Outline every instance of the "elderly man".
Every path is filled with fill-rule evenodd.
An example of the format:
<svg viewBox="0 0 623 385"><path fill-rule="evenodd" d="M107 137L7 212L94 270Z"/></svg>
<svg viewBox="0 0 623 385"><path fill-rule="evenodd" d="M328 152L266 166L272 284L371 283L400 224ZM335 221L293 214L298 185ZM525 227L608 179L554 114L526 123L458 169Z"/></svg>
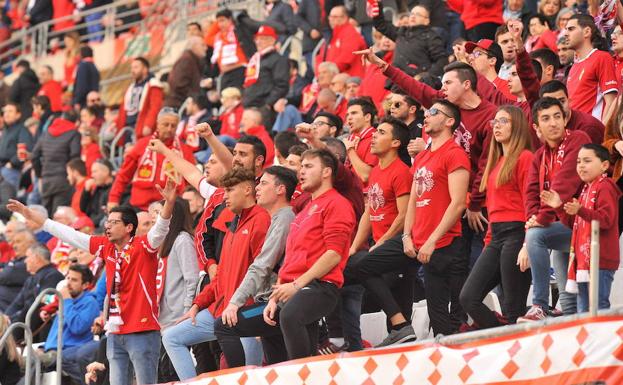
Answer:
<svg viewBox="0 0 623 385"><path fill-rule="evenodd" d="M246 69L244 85L243 104L245 108L250 107L254 107L271 109L276 102L287 95L289 88L289 64L287 59L279 54L275 46L277 39L277 35L274 29L269 26L261 26L255 35L255 42L257 51L250 59Z"/></svg>
<svg viewBox="0 0 623 385"><path fill-rule="evenodd" d="M192 36L187 41L186 49L174 64L169 75L168 80L170 91L168 95L165 99L165 106L169 106L175 108L179 108L189 95L193 95L199 92L203 69L203 62L205 58L207 50L205 43L200 37Z"/></svg>
<svg viewBox="0 0 623 385"><path fill-rule="evenodd" d="M10 222L7 226L7 237L9 233L9 227L21 228L12 234L9 240L16 256L0 270L0 312L5 312L5 310L17 296L21 290L29 276L25 266L26 252L29 248L37 243L33 234L22 226L16 225L20 222Z"/></svg>
<svg viewBox="0 0 623 385"><path fill-rule="evenodd" d="M171 164L161 155L147 149L150 139L157 138L164 142L166 146L183 155L185 159L194 163L192 151L188 146L179 142L175 135L179 120L177 113L171 107L163 107L157 117L157 129L155 134L140 139L127 155L110 190L108 208L110 210L121 202L121 197L127 186L131 184L130 204L146 211L150 203L162 199L156 186L164 187L168 177L182 181L181 175L176 174ZM181 195L185 187L184 183L179 183L178 191Z"/></svg>

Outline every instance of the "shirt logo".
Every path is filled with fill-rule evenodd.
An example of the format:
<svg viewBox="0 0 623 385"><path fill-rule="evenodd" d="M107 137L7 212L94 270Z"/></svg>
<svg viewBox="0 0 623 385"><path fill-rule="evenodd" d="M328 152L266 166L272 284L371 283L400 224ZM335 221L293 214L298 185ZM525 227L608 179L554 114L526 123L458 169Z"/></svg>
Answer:
<svg viewBox="0 0 623 385"><path fill-rule="evenodd" d="M418 198L422 197L425 193L431 191L434 186L433 173L424 166L417 170L414 176L414 180L416 184L416 193Z"/></svg>
<svg viewBox="0 0 623 385"><path fill-rule="evenodd" d="M385 207L384 191L378 183L374 183L373 185L369 187L368 192L368 203L370 208L374 211L376 211L381 208Z"/></svg>
<svg viewBox="0 0 623 385"><path fill-rule="evenodd" d="M249 234L249 230L248 229L244 229L242 232L243 235L247 235Z"/></svg>

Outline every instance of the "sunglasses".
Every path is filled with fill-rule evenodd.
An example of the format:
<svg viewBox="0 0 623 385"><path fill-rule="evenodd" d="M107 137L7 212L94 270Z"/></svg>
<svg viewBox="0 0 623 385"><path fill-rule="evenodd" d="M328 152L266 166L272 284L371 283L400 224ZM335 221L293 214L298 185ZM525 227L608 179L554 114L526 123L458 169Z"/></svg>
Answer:
<svg viewBox="0 0 623 385"><path fill-rule="evenodd" d="M429 116L435 116L441 113L442 114L449 118L452 118L452 116L451 116L440 109L436 108L437 107L433 107L426 111L426 114Z"/></svg>

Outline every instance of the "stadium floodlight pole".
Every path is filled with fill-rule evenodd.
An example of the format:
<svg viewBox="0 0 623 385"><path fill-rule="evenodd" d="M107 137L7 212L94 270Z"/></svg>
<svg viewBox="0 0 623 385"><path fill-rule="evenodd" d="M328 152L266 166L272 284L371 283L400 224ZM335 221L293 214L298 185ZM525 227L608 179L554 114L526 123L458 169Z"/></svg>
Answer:
<svg viewBox="0 0 623 385"><path fill-rule="evenodd" d="M591 220L591 238L590 249L591 253L590 258L590 271L589 294L589 311L591 316L596 316L597 314L599 302L599 263L600 259L599 226L599 220Z"/></svg>

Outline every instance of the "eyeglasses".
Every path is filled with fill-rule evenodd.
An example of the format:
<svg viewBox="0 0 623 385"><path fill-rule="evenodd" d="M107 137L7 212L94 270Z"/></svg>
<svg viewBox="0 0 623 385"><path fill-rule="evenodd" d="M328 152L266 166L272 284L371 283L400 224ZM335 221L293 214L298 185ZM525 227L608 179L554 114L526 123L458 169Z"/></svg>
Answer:
<svg viewBox="0 0 623 385"><path fill-rule="evenodd" d="M431 116L435 116L439 114L440 113L444 115L449 118L454 118L448 114L440 109L436 108L437 107L433 107L431 108L425 112L425 115Z"/></svg>
<svg viewBox="0 0 623 385"><path fill-rule="evenodd" d="M327 122L321 121L318 121L311 123L312 128L313 127L317 127L323 125L331 126L331 124Z"/></svg>
<svg viewBox="0 0 623 385"><path fill-rule="evenodd" d="M482 55L489 55L485 52L483 51L474 50L471 54L472 57L477 58L481 56Z"/></svg>
<svg viewBox="0 0 623 385"><path fill-rule="evenodd" d="M506 125L512 122L510 121L512 120L503 117L499 119L494 119L489 121L490 126L493 128L498 125Z"/></svg>
<svg viewBox="0 0 623 385"><path fill-rule="evenodd" d="M110 219L105 221L105 225L109 225L111 226L122 223L124 222L121 220L110 220Z"/></svg>

